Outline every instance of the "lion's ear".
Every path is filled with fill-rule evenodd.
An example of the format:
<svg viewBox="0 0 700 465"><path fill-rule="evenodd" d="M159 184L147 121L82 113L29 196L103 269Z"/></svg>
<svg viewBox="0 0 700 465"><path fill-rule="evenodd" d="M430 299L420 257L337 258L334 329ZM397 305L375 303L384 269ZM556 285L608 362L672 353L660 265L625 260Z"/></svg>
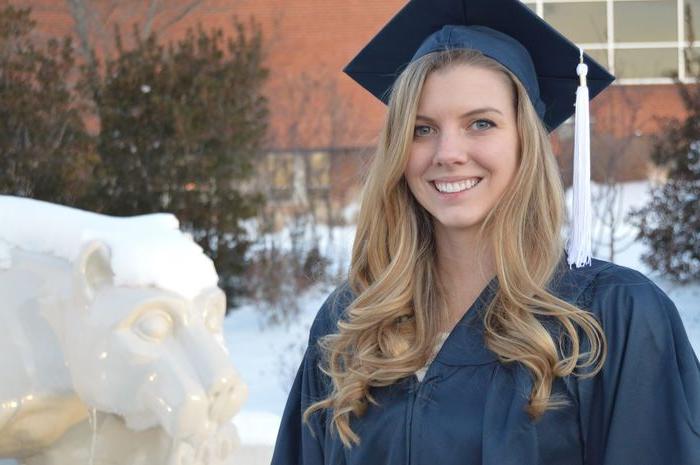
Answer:
<svg viewBox="0 0 700 465"><path fill-rule="evenodd" d="M88 243L82 248L74 266L74 283L76 287L82 294L86 301L91 302L94 298L96 291L105 286L113 283L114 275L111 264L109 248L104 242L95 240Z"/></svg>

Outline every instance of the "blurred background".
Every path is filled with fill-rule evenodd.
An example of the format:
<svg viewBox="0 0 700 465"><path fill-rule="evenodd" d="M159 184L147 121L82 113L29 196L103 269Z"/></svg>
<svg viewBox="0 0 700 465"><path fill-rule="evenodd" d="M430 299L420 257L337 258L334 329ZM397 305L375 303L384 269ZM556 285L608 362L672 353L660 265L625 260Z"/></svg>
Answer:
<svg viewBox="0 0 700 465"><path fill-rule="evenodd" d="M244 442L270 450L287 393L306 344L309 325L326 295L346 275L354 233L353 225L366 165L372 155L386 108L342 73L341 69L403 5L405 0L6 0L0 4L0 193L40 199L112 215L133 215L158 211L173 212L215 263L230 304L225 333L231 356L250 386L250 400L236 420ZM697 353L700 343L700 94L698 86L700 46L694 32L700 30L700 0L541 0L524 2L619 78L592 103L592 163L596 256L644 271L671 296L678 307ZM571 183L573 121L568 121L551 136L566 187Z"/></svg>

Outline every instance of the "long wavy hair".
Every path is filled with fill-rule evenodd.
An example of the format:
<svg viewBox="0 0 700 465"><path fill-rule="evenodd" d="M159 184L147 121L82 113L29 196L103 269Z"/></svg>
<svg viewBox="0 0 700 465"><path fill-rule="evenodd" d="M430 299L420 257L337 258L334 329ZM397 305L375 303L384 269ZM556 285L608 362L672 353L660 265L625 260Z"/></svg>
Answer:
<svg viewBox="0 0 700 465"><path fill-rule="evenodd" d="M373 399L370 388L387 386L412 375L429 361L440 328L447 318L446 298L436 268L436 247L431 216L414 198L404 177L420 97L426 77L434 71L457 65L480 67L504 73L513 85L521 154L514 179L480 226L480 236L489 243L494 257L498 288L484 314L485 344L504 363L520 362L530 371L533 385L526 411L534 421L548 410L568 405L567 399L551 394L554 378L573 374L586 377L593 376L603 365L607 350L603 329L593 315L551 294L546 287L555 272L563 253L561 231L565 210L562 184L547 134L523 86L511 72L497 62L474 50L447 50L428 54L408 65L396 81L389 100L387 116L363 192L349 275L349 284L356 297L339 322L337 333L321 337L320 344L324 356L320 368L332 379L332 390L328 397L310 405L303 414L306 421L313 412L325 410L332 415L332 422L346 448L361 441L350 427L350 416L362 416ZM557 342L535 315L555 318L562 330ZM578 327L590 342L590 351L581 353ZM575 373L576 368L591 367L587 374Z"/></svg>

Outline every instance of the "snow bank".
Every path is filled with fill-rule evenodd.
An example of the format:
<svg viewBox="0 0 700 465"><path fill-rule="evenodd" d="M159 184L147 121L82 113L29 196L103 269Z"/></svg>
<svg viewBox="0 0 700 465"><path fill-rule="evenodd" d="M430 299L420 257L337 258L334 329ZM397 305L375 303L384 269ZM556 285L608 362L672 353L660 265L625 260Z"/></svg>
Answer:
<svg viewBox="0 0 700 465"><path fill-rule="evenodd" d="M281 421L281 416L266 412L258 412L242 411L233 418L233 422L236 426L242 445L262 445L269 446L274 445Z"/></svg>

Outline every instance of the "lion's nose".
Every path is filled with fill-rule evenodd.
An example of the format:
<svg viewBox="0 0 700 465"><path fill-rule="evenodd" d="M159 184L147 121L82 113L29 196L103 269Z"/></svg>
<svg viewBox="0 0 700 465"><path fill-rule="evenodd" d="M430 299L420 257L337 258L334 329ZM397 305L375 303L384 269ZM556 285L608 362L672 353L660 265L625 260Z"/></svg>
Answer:
<svg viewBox="0 0 700 465"><path fill-rule="evenodd" d="M213 384L208 393L209 403L209 417L211 420L221 424L231 419L236 412L237 412L247 396L247 386L234 376L221 377Z"/></svg>

